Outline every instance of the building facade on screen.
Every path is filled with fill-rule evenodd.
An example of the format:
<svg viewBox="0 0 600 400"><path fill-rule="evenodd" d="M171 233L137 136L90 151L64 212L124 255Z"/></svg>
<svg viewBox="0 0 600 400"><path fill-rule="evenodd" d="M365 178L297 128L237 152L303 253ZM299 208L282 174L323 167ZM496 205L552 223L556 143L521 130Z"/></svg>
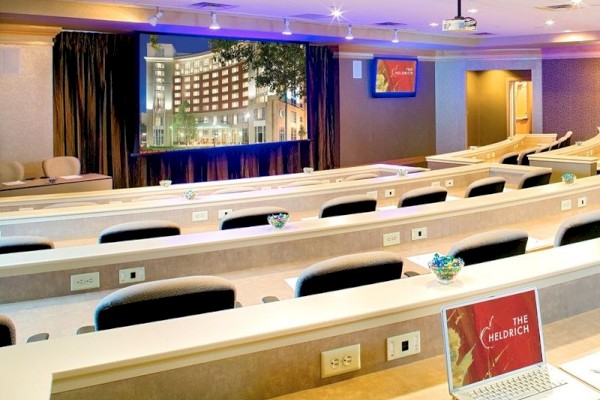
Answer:
<svg viewBox="0 0 600 400"><path fill-rule="evenodd" d="M304 99L288 95L287 103L276 94L263 87L257 87L253 78L256 71L244 68L244 64L237 62L221 64L211 51L189 55L177 55L174 45L162 43L158 46L147 43L145 60L146 66L146 112L141 115L141 136L140 143L142 150L155 147L209 147L295 140L306 138L306 108Z"/></svg>

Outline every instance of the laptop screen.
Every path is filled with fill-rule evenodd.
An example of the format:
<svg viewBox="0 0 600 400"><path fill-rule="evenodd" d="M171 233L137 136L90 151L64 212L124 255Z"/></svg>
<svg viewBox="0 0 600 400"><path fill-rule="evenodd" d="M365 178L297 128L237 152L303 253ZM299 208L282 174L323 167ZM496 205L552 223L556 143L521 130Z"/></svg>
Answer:
<svg viewBox="0 0 600 400"><path fill-rule="evenodd" d="M498 295L445 307L442 310L442 318L449 386L451 394L456 389L468 386L530 366L545 362L536 288L526 290Z"/></svg>

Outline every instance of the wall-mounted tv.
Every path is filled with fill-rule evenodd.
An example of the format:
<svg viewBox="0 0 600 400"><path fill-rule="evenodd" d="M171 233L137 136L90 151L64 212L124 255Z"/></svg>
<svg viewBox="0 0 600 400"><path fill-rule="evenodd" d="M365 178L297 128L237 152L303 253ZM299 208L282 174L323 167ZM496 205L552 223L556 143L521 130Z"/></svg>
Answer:
<svg viewBox="0 0 600 400"><path fill-rule="evenodd" d="M370 81L372 97L412 97L416 96L417 86L418 60L413 58L376 57L372 60Z"/></svg>

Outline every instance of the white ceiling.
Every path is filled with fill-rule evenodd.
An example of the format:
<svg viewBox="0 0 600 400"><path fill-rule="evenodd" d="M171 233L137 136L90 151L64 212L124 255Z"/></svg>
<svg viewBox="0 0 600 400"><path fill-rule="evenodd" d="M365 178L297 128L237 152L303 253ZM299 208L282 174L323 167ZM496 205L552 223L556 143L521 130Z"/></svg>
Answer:
<svg viewBox="0 0 600 400"><path fill-rule="evenodd" d="M35 23L59 23L66 28L79 27L86 24L95 28L105 26L114 29L155 30L161 32L180 31L198 33L210 32L205 28L210 22L210 11L217 12L222 34L229 36L243 36L272 37L280 34L284 18L289 18L293 34L290 39L329 42L342 42L347 25L352 24L356 43L389 45L393 29L397 29L402 43L424 48L546 46L558 44L600 44L600 0L585 0L581 5L555 10L544 8L550 6L569 5L569 0L462 0L462 15L475 18L478 22L477 33L456 33L442 32L441 21L457 16L457 0L215 0L210 2L232 7L201 7L193 5L200 0L96 0L92 1L20 0L0 3L0 22ZM113 17L109 12L90 15L75 10L91 3L105 10L114 9ZM154 14L156 6L165 12L155 29L145 22ZM332 6L344 12L338 22L330 16ZM136 11L134 21L128 21L122 10ZM545 26L545 20L555 20L554 26ZM479 10L474 15L467 11L473 8ZM433 21L441 24L436 27L429 26ZM199 31L190 31L191 26L197 27Z"/></svg>

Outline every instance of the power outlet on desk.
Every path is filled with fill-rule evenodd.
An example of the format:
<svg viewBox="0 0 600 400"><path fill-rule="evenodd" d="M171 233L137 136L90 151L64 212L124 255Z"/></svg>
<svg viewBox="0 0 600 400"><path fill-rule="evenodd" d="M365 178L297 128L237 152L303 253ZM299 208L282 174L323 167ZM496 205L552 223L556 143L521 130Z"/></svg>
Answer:
<svg viewBox="0 0 600 400"><path fill-rule="evenodd" d="M453 179L449 179L445 181L445 187L453 187L454 185Z"/></svg>
<svg viewBox="0 0 600 400"><path fill-rule="evenodd" d="M71 291L75 291L82 290L98 288L100 287L100 279L99 272L93 272L91 273L79 274L70 276L71 286Z"/></svg>
<svg viewBox="0 0 600 400"><path fill-rule="evenodd" d="M420 227L422 228L418 228L412 229L412 240L415 240L426 239L428 235L428 232L427 227Z"/></svg>
<svg viewBox="0 0 600 400"><path fill-rule="evenodd" d="M344 181L344 179L342 178L336 178L336 183L340 183Z"/></svg>
<svg viewBox="0 0 600 400"><path fill-rule="evenodd" d="M440 181L433 181L432 183L431 181L431 186L434 187L439 187L440 185Z"/></svg>
<svg viewBox="0 0 600 400"><path fill-rule="evenodd" d="M561 211L570 210L572 207L570 198L566 200L562 200L561 203Z"/></svg>
<svg viewBox="0 0 600 400"><path fill-rule="evenodd" d="M384 234L383 237L383 246L388 246L400 244L400 233L398 232L391 232L393 233Z"/></svg>
<svg viewBox="0 0 600 400"><path fill-rule="evenodd" d="M192 222L197 222L204 221L208 220L208 211L204 210L205 211L198 211L192 212Z"/></svg>
<svg viewBox="0 0 600 400"><path fill-rule="evenodd" d="M341 348L325 351L321 353L321 378L325 378L361 369L360 350L360 344L356 344Z"/></svg>
<svg viewBox="0 0 600 400"><path fill-rule="evenodd" d="M385 189L384 194L386 198L394 197L395 193L395 189Z"/></svg>
<svg viewBox="0 0 600 400"><path fill-rule="evenodd" d="M378 197L378 192L376 191L370 191L366 193L366 195L374 199L377 199Z"/></svg>
<svg viewBox="0 0 600 400"><path fill-rule="evenodd" d="M145 281L145 267L136 267L132 268L119 270L119 283L121 284L139 282Z"/></svg>
<svg viewBox="0 0 600 400"><path fill-rule="evenodd" d="M585 207L587 204L587 198L585 197L579 197L577 203L577 207Z"/></svg>

